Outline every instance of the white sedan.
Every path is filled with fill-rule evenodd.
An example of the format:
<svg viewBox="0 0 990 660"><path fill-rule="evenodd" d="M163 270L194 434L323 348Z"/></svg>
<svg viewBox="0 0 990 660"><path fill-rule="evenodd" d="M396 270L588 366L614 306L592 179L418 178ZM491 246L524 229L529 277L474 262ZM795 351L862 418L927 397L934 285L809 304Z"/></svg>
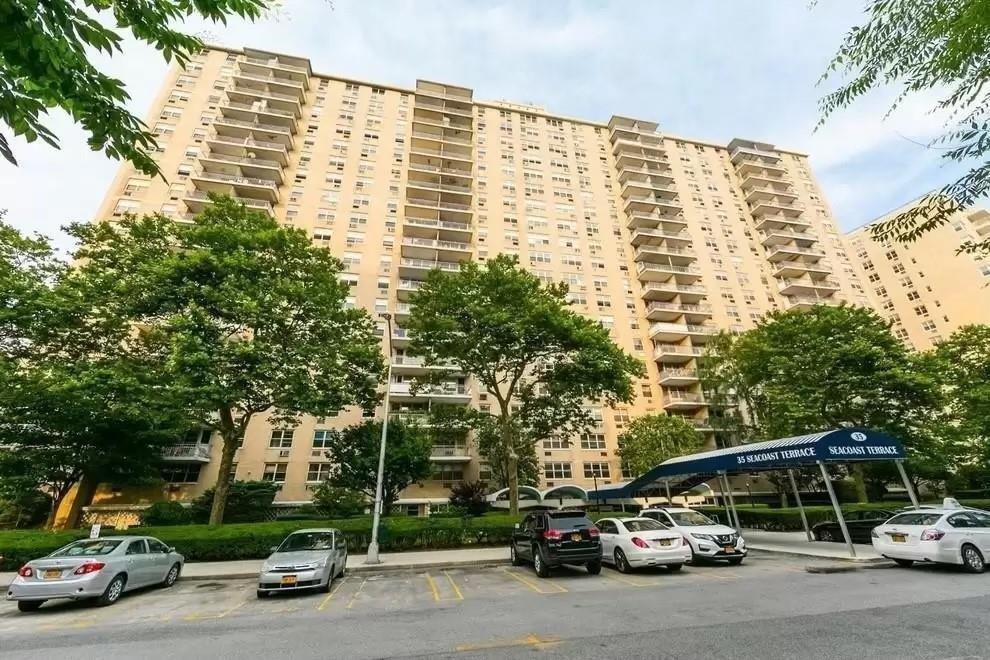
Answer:
<svg viewBox="0 0 990 660"><path fill-rule="evenodd" d="M603 555L602 560L615 566L619 571L624 573L636 568L658 566L663 566L672 571L680 570L685 562L691 558L691 550L683 541L681 535L648 518L604 518L595 523L600 532Z"/></svg>
<svg viewBox="0 0 990 660"><path fill-rule="evenodd" d="M899 513L883 524L873 529L871 534L873 546L878 553L907 568L916 562L937 563L960 565L968 572L981 573L985 570L986 559L990 554L990 514L984 511L964 508L954 499L946 498L941 507L920 509Z"/></svg>

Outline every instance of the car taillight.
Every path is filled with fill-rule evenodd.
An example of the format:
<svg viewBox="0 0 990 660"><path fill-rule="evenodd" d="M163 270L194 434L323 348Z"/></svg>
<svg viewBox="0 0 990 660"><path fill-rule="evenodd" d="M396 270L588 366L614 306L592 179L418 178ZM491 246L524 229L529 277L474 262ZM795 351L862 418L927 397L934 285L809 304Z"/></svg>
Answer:
<svg viewBox="0 0 990 660"><path fill-rule="evenodd" d="M74 572L75 575L84 575L100 571L101 569L105 567L105 563L99 562L88 562L78 567Z"/></svg>
<svg viewBox="0 0 990 660"><path fill-rule="evenodd" d="M642 539L638 537L632 537L631 542L636 546L640 548L649 548L648 543Z"/></svg>
<svg viewBox="0 0 990 660"><path fill-rule="evenodd" d="M562 534L560 530L551 528L545 531L544 537L548 540L559 540L562 538Z"/></svg>
<svg viewBox="0 0 990 660"><path fill-rule="evenodd" d="M600 532L598 528L594 526L593 526L588 529L589 535L593 538L598 538L600 534Z"/></svg>
<svg viewBox="0 0 990 660"><path fill-rule="evenodd" d="M878 531L877 533L877 528L873 528L871 531L871 537L879 539L880 537Z"/></svg>
<svg viewBox="0 0 990 660"><path fill-rule="evenodd" d="M922 532L920 539L922 541L928 541L939 540L945 536L945 532L937 529L927 529Z"/></svg>
<svg viewBox="0 0 990 660"><path fill-rule="evenodd" d="M30 566L26 565L18 569L18 575L22 577L31 577L33 574L33 570Z"/></svg>

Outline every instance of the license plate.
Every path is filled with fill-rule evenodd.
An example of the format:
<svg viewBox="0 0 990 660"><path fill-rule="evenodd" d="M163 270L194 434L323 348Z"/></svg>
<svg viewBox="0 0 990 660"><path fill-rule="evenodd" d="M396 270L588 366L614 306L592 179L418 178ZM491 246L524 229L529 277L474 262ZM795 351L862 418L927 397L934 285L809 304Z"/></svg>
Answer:
<svg viewBox="0 0 990 660"><path fill-rule="evenodd" d="M662 546L670 546L671 544L671 540L669 539L660 539L659 541L659 545Z"/></svg>
<svg viewBox="0 0 990 660"><path fill-rule="evenodd" d="M730 545L727 545L723 547L724 552L731 554L731 553L735 553L736 551L735 547Z"/></svg>
<svg viewBox="0 0 990 660"><path fill-rule="evenodd" d="M48 569L44 571L43 578L46 579L57 579L61 577L61 569Z"/></svg>
<svg viewBox="0 0 990 660"><path fill-rule="evenodd" d="M579 542L583 539L582 538L580 533L575 533L571 534L571 540L574 542Z"/></svg>
<svg viewBox="0 0 990 660"><path fill-rule="evenodd" d="M297 583L297 576L293 575L289 575L281 577L281 585L293 585Z"/></svg>
<svg viewBox="0 0 990 660"><path fill-rule="evenodd" d="M892 534L891 537L892 541L898 543L906 543L906 535L900 534Z"/></svg>

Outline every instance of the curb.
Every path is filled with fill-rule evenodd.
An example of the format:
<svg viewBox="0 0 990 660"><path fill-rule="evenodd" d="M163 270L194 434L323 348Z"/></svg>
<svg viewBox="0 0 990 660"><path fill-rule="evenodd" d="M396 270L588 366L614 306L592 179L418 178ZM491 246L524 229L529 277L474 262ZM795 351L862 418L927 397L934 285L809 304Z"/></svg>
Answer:
<svg viewBox="0 0 990 660"><path fill-rule="evenodd" d="M840 565L816 566L806 566L805 571L812 574L829 574L853 572L858 571L866 567L855 563L848 563Z"/></svg>
<svg viewBox="0 0 990 660"><path fill-rule="evenodd" d="M368 565L362 564L347 567L347 574L373 574L434 569L478 568L510 565L510 559L488 559L484 560L440 561L412 564L388 564ZM245 572L210 575L181 575L179 579L183 581L212 581L237 580L257 578L259 573L255 571L249 573Z"/></svg>
<svg viewBox="0 0 990 660"><path fill-rule="evenodd" d="M748 550L763 553L782 555L807 559L823 559L862 565L867 565L886 562L883 557L871 558L836 557L810 554L786 550L774 549L763 547L747 545Z"/></svg>

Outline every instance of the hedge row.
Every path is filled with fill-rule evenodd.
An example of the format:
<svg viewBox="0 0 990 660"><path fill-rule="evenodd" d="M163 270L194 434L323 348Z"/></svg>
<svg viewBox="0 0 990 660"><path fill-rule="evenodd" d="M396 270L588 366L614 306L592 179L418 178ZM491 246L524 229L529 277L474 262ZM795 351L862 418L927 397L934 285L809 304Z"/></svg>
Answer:
<svg viewBox="0 0 990 660"><path fill-rule="evenodd" d="M232 524L216 527L197 525L134 528L120 532L107 532L103 534L144 535L153 536L174 547L190 561L222 561L263 558L291 532L307 527L336 527L344 532L351 552L362 552L367 548L371 531L371 519L367 517L342 520L322 520ZM489 515L478 518L384 518L379 540L382 551L391 552L430 549L448 549L480 545L508 544L514 525L520 518L507 515ZM52 532L33 530L0 531L0 570L14 570L28 560L43 556L72 541L87 536L87 530Z"/></svg>

